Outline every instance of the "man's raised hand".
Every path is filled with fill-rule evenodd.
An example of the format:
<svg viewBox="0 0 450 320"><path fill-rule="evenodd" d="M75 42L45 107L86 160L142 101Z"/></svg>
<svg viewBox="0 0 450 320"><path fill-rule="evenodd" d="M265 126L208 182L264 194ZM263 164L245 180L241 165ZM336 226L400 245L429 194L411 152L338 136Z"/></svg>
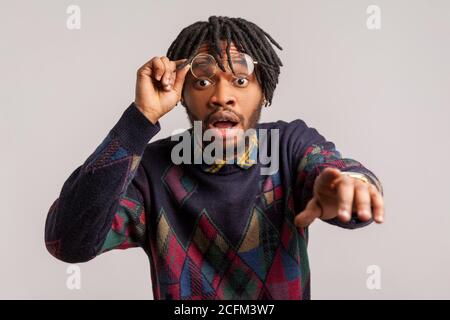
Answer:
<svg viewBox="0 0 450 320"><path fill-rule="evenodd" d="M189 64L179 70L175 69L181 64L186 61L186 59L171 61L166 57L154 57L137 70L137 75L135 97L135 103L139 110L154 124L165 114L174 108L181 98L182 90L185 77L189 69Z"/></svg>

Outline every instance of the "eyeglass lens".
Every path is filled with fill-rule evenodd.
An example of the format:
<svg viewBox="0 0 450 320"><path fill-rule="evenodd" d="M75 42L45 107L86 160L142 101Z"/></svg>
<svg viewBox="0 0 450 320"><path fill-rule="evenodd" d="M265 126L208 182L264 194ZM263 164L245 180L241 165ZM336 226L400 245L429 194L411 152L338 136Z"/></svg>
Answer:
<svg viewBox="0 0 450 320"><path fill-rule="evenodd" d="M191 65L191 70L194 76L199 79L209 79L213 77L219 68L213 56L206 54L199 54L192 60ZM248 76L253 72L254 68L254 64L252 59L249 55L242 53L231 55L232 65L236 76ZM225 61L224 64L227 70L231 71L227 61Z"/></svg>

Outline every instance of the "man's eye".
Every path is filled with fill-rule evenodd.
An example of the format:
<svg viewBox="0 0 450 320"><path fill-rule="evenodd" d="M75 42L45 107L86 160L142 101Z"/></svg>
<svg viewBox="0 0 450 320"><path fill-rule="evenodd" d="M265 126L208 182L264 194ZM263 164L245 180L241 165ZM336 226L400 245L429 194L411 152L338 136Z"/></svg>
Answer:
<svg viewBox="0 0 450 320"><path fill-rule="evenodd" d="M203 88L207 87L213 83L210 80L206 79L199 79L196 81L196 85L199 87Z"/></svg>
<svg viewBox="0 0 450 320"><path fill-rule="evenodd" d="M235 78L233 81L235 85L240 86L238 87L243 87L247 86L247 85L249 81L247 78Z"/></svg>

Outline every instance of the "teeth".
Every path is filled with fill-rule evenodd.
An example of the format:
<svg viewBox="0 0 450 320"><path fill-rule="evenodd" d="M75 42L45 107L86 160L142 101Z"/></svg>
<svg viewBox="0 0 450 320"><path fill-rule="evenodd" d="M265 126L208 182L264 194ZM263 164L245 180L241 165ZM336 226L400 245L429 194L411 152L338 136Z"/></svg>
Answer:
<svg viewBox="0 0 450 320"><path fill-rule="evenodd" d="M234 127L239 121L234 120L234 118L229 117L226 115L221 117L220 116L212 121L211 123L214 127L216 123L222 121L228 121L232 123Z"/></svg>
<svg viewBox="0 0 450 320"><path fill-rule="evenodd" d="M225 121L229 121L234 123L237 122L232 119L228 118L220 118L218 119L217 119L213 122L216 123L214 122Z"/></svg>

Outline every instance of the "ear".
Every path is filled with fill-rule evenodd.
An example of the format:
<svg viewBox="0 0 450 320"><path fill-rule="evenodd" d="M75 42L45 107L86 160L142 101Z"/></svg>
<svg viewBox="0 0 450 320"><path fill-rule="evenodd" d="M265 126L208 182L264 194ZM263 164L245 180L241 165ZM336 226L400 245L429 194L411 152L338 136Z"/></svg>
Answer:
<svg viewBox="0 0 450 320"><path fill-rule="evenodd" d="M260 106L265 106L266 107L268 102L265 97L264 94L263 96L260 103L262 105Z"/></svg>

